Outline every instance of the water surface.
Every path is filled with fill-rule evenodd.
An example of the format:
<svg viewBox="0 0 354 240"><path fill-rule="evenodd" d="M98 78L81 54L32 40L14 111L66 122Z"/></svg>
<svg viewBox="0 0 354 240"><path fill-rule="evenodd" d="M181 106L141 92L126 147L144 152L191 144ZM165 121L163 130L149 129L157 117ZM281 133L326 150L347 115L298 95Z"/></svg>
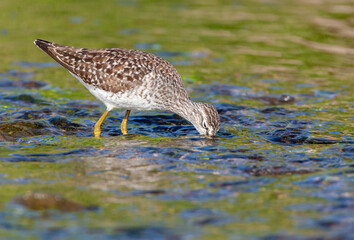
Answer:
<svg viewBox="0 0 354 240"><path fill-rule="evenodd" d="M351 239L354 227L353 212L353 114L352 109L353 49L350 2L292 1L181 1L116 1L99 4L95 1L50 3L40 1L36 7L19 4L16 0L2 4L5 14L0 17L0 22L9 24L0 27L5 51L0 69L0 236L5 239L304 239ZM198 135L193 126L175 114L164 112L134 112L129 119L127 136L121 136L120 125L124 112L116 110L111 112L103 125L101 140L93 138L93 126L105 109L80 83L31 44L35 38L42 38L65 44L83 47L117 47L136 48L159 55L174 64L180 73L193 100L211 103L217 108L223 124L215 139L208 139Z"/></svg>

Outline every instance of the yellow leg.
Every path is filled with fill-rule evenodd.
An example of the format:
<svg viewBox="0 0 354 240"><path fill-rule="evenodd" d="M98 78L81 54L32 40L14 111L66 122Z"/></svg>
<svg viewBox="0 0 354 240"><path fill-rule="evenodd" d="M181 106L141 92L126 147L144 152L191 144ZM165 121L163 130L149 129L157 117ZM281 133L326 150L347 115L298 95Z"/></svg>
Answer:
<svg viewBox="0 0 354 240"><path fill-rule="evenodd" d="M95 125L94 130L94 135L96 138L100 138L101 130L101 125L106 118L109 112L107 109L100 118Z"/></svg>
<svg viewBox="0 0 354 240"><path fill-rule="evenodd" d="M128 134L127 129L127 122L129 117L130 111L131 110L127 110L121 124L121 131L123 135L127 135Z"/></svg>

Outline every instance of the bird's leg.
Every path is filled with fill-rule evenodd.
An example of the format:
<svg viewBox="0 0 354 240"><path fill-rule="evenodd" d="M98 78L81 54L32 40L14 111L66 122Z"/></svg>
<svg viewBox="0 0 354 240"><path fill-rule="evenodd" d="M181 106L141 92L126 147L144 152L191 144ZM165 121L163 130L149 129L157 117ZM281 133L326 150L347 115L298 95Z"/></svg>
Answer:
<svg viewBox="0 0 354 240"><path fill-rule="evenodd" d="M100 118L95 125L94 130L94 135L96 138L100 138L101 130L101 125L106 118L109 112L107 109Z"/></svg>
<svg viewBox="0 0 354 240"><path fill-rule="evenodd" d="M130 111L131 110L126 110L126 112L121 124L121 131L123 135L127 135L128 134L127 129L127 122L129 117Z"/></svg>

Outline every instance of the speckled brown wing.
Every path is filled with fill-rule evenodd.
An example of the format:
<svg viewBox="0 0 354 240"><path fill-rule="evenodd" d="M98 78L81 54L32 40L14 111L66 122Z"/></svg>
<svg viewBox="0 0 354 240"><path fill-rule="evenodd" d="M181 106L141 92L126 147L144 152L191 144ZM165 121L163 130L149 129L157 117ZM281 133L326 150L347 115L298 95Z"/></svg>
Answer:
<svg viewBox="0 0 354 240"><path fill-rule="evenodd" d="M60 64L80 79L86 84L114 93L123 92L141 85L144 77L152 71L154 67L151 60L154 56L140 51L115 48L113 49L90 49L71 47L57 44L42 40L36 40L35 44Z"/></svg>

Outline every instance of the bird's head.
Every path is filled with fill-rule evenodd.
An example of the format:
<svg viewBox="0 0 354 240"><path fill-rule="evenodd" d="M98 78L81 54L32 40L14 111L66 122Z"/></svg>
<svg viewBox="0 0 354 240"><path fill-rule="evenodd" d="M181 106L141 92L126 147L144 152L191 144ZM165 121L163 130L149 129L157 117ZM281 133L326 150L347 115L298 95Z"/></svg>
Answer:
<svg viewBox="0 0 354 240"><path fill-rule="evenodd" d="M196 102L198 103L194 103L194 107L193 111L189 117L190 121L201 135L204 135L208 137L212 137L215 136L220 127L220 118L218 113L214 106L211 105L206 103Z"/></svg>

